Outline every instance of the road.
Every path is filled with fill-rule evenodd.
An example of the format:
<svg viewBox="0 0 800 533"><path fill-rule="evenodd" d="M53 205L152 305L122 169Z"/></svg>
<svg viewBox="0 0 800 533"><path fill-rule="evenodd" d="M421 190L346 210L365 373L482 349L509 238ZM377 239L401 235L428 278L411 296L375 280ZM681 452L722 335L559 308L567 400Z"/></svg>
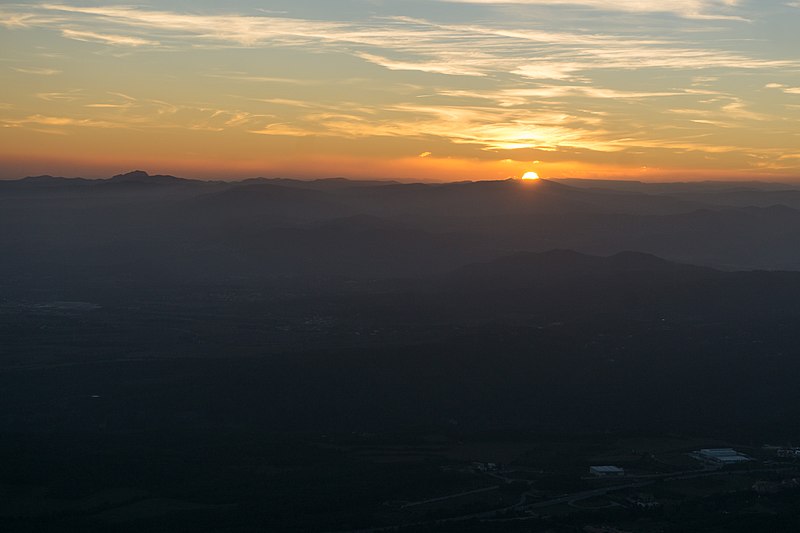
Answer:
<svg viewBox="0 0 800 533"><path fill-rule="evenodd" d="M623 485L618 485L596 489L589 490L566 495L561 497L526 505L521 506L519 510L533 510L563 504L567 504L609 494L609 493L633 488L639 488L653 484L656 481L642 481L644 482L631 483Z"/></svg>
<svg viewBox="0 0 800 533"><path fill-rule="evenodd" d="M473 494L476 494L493 491L499 489L499 485L495 485L493 486L449 495L416 502L408 503L401 506L401 509L409 508L426 504L439 502Z"/></svg>
<svg viewBox="0 0 800 533"><path fill-rule="evenodd" d="M710 471L700 471L696 470L670 473L662 475L657 478L652 478L635 482L578 492L539 502L526 504L527 493L523 493L517 503L500 509L464 515L443 519L375 528L349 531L345 533L374 533L396 531L408 527L452 523L476 519L490 519L507 512L512 511L522 512L536 510L563 504L568 504L583 500L606 495L615 492L635 488L639 488L651 485L660 480L667 481L691 479L723 475L731 475L776 472L788 470L797 470L797 466L786 466L782 467L736 471L724 470ZM459 495L451 495L446 497L425 501L431 502L453 498ZM492 487L461 494L467 494L492 490L497 487Z"/></svg>

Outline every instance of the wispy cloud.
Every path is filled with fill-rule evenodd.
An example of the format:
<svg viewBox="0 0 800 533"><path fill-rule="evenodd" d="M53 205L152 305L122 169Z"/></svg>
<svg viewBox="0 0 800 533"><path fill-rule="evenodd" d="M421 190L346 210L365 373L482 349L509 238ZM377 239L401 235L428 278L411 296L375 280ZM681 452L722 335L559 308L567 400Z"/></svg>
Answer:
<svg viewBox="0 0 800 533"><path fill-rule="evenodd" d="M89 42L98 42L106 44L121 46L155 46L159 44L158 42L141 38L121 35L105 34L87 31L81 31L65 29L61 31L63 36L70 39Z"/></svg>
<svg viewBox="0 0 800 533"><path fill-rule="evenodd" d="M358 57L391 70L401 70L465 76L486 76L485 67L487 62L478 60L473 63L475 66L471 68L469 60L465 61L463 57L457 57L448 59L445 54L441 54L437 57L432 59L419 61L399 60L394 60L381 56L362 52L358 54Z"/></svg>
<svg viewBox="0 0 800 533"><path fill-rule="evenodd" d="M37 93L35 96L39 99L50 102L57 101L74 101L79 100L83 97L80 90L72 90L74 91L62 92L47 92Z"/></svg>
<svg viewBox="0 0 800 533"><path fill-rule="evenodd" d="M116 128L123 127L122 125L107 121L97 120L89 118L81 118L58 116L50 116L37 114L18 119L4 119L0 120L1 123L7 126L26 126L30 125L43 126L56 126L60 127L69 126L107 128Z"/></svg>
<svg viewBox="0 0 800 533"><path fill-rule="evenodd" d="M770 89L778 89L787 94L791 94L795 95L800 94L800 87L793 87L782 84L774 83L770 83L765 86L765 88Z"/></svg>
<svg viewBox="0 0 800 533"><path fill-rule="evenodd" d="M691 94L685 91L665 91L655 92L633 91L623 91L589 86L561 85L541 85L535 88L501 89L490 91L442 90L439 94L452 97L487 100L492 101L503 107L521 106L538 100L561 99L568 97L582 97L592 99L612 99L616 100L631 99L643 99L686 95Z"/></svg>
<svg viewBox="0 0 800 533"><path fill-rule="evenodd" d="M670 13L681 17L699 19L743 20L745 18L727 13L738 4L738 0L675 0L667 2L659 2L636 0L439 0L445 2L496 5L564 6L577 6L608 11L618 11L648 13Z"/></svg>
<svg viewBox="0 0 800 533"><path fill-rule="evenodd" d="M14 117L0 118L0 123L5 127L16 127L49 132L49 128L58 128L62 133L71 128L128 129L136 130L155 129L178 129L212 131L223 131L231 129L247 130L260 128L266 120L274 119L273 115L238 109L226 109L211 105L182 103L178 104L148 98L140 99L123 93L111 92L105 94L103 99L90 95L85 91L76 90L68 92L37 93L38 99L58 105L59 115L38 113Z"/></svg>
<svg viewBox="0 0 800 533"><path fill-rule="evenodd" d="M244 81L258 83L301 85L318 84L318 81L306 80L278 77L250 74L243 72L220 72L218 73L204 73L203 76L211 78L216 78L233 81Z"/></svg>
<svg viewBox="0 0 800 533"><path fill-rule="evenodd" d="M0 9L0 26L3 26L7 28L23 28L30 27L32 21L37 18L33 13L21 12L15 12L10 9ZM41 25L41 19L36 23Z"/></svg>
<svg viewBox="0 0 800 533"><path fill-rule="evenodd" d="M384 118L378 118L354 109L350 112L311 112L290 123L276 122L250 132L267 135L304 136L314 135L356 139L371 137L426 138L439 138L455 144L472 145L481 150L512 150L528 148L551 151L561 148L578 148L605 151L615 151L622 148L612 143L599 140L605 133L596 117L571 115L564 113L547 113L518 109L499 110L495 108L476 106L446 106L396 105L384 110ZM431 152L423 152L420 157L429 157Z"/></svg>
<svg viewBox="0 0 800 533"><path fill-rule="evenodd" d="M61 70L49 68L37 67L10 67L15 71L22 73L43 76L51 76L61 74L62 72Z"/></svg>
<svg viewBox="0 0 800 533"><path fill-rule="evenodd" d="M316 133L310 130L284 123L270 123L258 129L250 130L250 133L261 135L276 136L305 137L315 135Z"/></svg>
<svg viewBox="0 0 800 533"><path fill-rule="evenodd" d="M368 137L389 143L412 138L414 157L446 157L446 150L486 157L497 151L498 158L529 151L602 155L619 158L653 152L719 154L742 152L746 141L756 136L764 146L772 124L791 130L797 111L784 102L780 108L794 115L781 117L767 97L800 94L797 78L800 60L739 39L708 38L709 25L672 19L719 19L715 26L734 30L747 5L733 0L678 0L674 2L645 2L637 0L437 0L450 3L450 10L468 11L456 3L495 5L495 9L476 9L488 19L464 23L465 17L364 16L354 20L294 19L282 13L259 11L241 14L206 11L181 12L153 7L53 4L10 4L0 7L0 22L9 33L34 29L65 38L96 44L66 48L109 53L108 47L123 48L127 57L148 56L161 50L202 52L214 49L213 60L197 69L188 64L183 88L193 83L216 91L188 89L191 96L163 96L164 101L136 97L132 86L120 89L134 94L74 91L54 83L62 78L42 79L36 107L18 108L19 117L5 120L4 126L63 132L81 128L172 128L196 131L231 131L271 137L268 144L281 144L275 137L332 137L357 145ZM494 16L514 6L514 13L575 15L578 24ZM330 56L338 65L358 65L343 73L317 66ZM612 10L611 27L588 24L586 20ZM238 53L256 56L277 61L226 61ZM764 148L750 147L748 152L772 157ZM361 80L383 69L382 75L366 83ZM47 75L24 67L16 68L21 73ZM634 26L613 23L618 20L643 22ZM677 25L693 32L672 31Z"/></svg>
<svg viewBox="0 0 800 533"><path fill-rule="evenodd" d="M299 46L347 53L390 70L410 70L437 74L482 77L502 73L533 79L578 79L586 70L661 68L683 70L718 68L743 69L773 68L791 65L786 61L767 60L731 51L700 47L670 40L581 32L558 32L527 28L493 27L489 24L444 24L406 17L395 17L344 22L255 15L182 13L121 6L85 7L62 4L44 4L37 6L6 7L3 18L16 21L15 26L54 28L68 38L125 46L235 46L240 47ZM584 0L581 5L614 7L631 11L664 11L652 5L669 5L671 10L686 14L704 12L706 8L735 5L732 1L718 2L694 0L658 4L638 1L612 2ZM120 31L98 33L93 29L97 24ZM568 2L529 1L525 4L564 4Z"/></svg>

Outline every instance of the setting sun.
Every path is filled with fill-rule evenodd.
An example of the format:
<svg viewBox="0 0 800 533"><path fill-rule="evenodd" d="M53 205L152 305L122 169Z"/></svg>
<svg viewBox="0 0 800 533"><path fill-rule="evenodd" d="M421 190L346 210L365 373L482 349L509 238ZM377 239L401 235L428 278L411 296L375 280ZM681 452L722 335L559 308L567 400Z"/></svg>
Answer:
<svg viewBox="0 0 800 533"><path fill-rule="evenodd" d="M523 180L538 180L540 179L539 175L535 172L530 171L532 172L526 172L522 177Z"/></svg>

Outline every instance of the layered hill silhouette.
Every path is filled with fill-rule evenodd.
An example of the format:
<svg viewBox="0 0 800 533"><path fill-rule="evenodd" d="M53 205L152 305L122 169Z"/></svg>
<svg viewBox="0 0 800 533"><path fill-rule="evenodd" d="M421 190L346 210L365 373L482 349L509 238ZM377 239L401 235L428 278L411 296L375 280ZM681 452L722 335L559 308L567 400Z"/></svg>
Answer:
<svg viewBox="0 0 800 533"><path fill-rule="evenodd" d="M628 444L661 447L660 441L750 443L755 456L763 443L796 443L800 430L800 266L798 190L783 184L702 183L694 184L512 180L439 184L346 180L257 179L203 182L136 171L100 180L43 176L0 182L0 439L4 446L4 492L31 495L21 510L41 509L41 518L22 529L104 529L94 516L127 516L134 531L156 523L152 510L183 492L199 502L168 516L170 525L191 516L197 526L226 529L249 515L262 527L274 515L310 514L342 507L341 492L349 491L342 530L373 525L352 520L368 492L377 492L376 514L397 513L394 502L423 499L406 489L406 475L462 479L469 464L494 447L504 455L521 435L532 442L519 462L533 492L553 480L559 498L561 478L583 483L588 464L607 464L598 442L617 441L612 457L637 473L662 472L649 452L627 452ZM441 487L442 495L500 483L477 474L458 488ZM715 504L704 493L721 472L701 471L704 515ZM62 490L71 499L78 486L86 497L70 509L52 496ZM318 479L331 479L330 499L314 504ZM512 506L520 496L504 488L467 495L502 496ZM451 526L503 528L511 523L503 517L495 524L464 521ZM762 504L745 479L742 498ZM27 521L10 505L11 529ZM384 492L387 480L397 478L403 491ZM287 487L295 486L297 505L287 508ZM663 477L644 478L661 492ZM687 462L683 449L669 456Z"/></svg>
<svg viewBox="0 0 800 533"><path fill-rule="evenodd" d="M14 395L7 405L35 411L38 417L5 417L7 428L26 430L48 424L71 431L96 427L95 412L46 403L26 404L31 389L48 398L60 387L109 390L115 413L112 423L126 432L166 427L268 427L275 431L323 432L390 431L406 428L457 428L464 431L518 427L546 431L679 431L781 438L794 433L799 394L796 385L800 364L794 352L798 338L800 272L730 272L676 263L635 251L597 257L564 250L521 252L467 264L441 274L410 279L320 279L311 275L295 285L218 276L165 279L154 269L143 276L118 267L104 273L81 268L59 278L37 275L5 282L5 293L23 302L39 299L98 302L100 307L91 311L65 310L54 304L0 304L0 312L14 312L15 346L25 345L24 369L35 363L48 370L2 383ZM334 221L333 227L360 234L367 218ZM214 261L217 253L194 260ZM55 329L35 329L44 322ZM7 364L20 364L16 354Z"/></svg>
<svg viewBox="0 0 800 533"><path fill-rule="evenodd" d="M736 207L686 202L668 195L588 190L554 182L523 183L511 181L433 185L346 181L320 182L261 180L239 183L182 181L136 173L109 180L34 179L0 183L0 347L3 430L16 433L79 432L163 434L200 428L224 435L232 428L300 435L414 431L453 432L516 428L539 432L654 432L784 441L797 434L799 417L800 270L799 211L785 205ZM656 202L667 212L646 214Z"/></svg>
<svg viewBox="0 0 800 533"><path fill-rule="evenodd" d="M730 270L757 269L800 270L800 210L795 209L800 191L775 185L709 184L632 184L628 182L521 181L513 180L435 184L348 180L341 178L310 181L260 178L236 182L203 182L136 171L101 180L44 176L0 182L0 245L13 252L1 267L5 275L24 272L57 276L83 270L97 274L123 272L132 277L153 275L186 279L259 279L303 275L372 278L436 275L473 262L489 260L516 252L542 252L560 248L604 256L625 251L649 253L674 261Z"/></svg>

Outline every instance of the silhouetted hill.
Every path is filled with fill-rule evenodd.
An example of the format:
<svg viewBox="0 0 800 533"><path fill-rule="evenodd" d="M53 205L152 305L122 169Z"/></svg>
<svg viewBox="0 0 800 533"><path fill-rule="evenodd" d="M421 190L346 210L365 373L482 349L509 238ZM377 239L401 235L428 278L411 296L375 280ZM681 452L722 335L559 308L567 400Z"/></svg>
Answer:
<svg viewBox="0 0 800 533"><path fill-rule="evenodd" d="M756 207L785 206L800 210L800 190L794 189L774 190L736 189L734 190L724 190L715 192L689 193L683 193L680 197L707 204L737 207Z"/></svg>
<svg viewBox="0 0 800 533"><path fill-rule="evenodd" d="M223 189L194 197L181 203L181 207L211 220L217 217L246 220L262 218L280 220L293 220L300 221L322 219L347 215L352 213L351 209L344 205L335 197L323 191L280 185L273 183L249 183L243 184L232 184Z"/></svg>
<svg viewBox="0 0 800 533"><path fill-rule="evenodd" d="M90 183L94 180L90 180L83 178L76 178L56 177L48 175L43 175L39 176L32 176L26 177L16 182L27 185L73 185Z"/></svg>
<svg viewBox="0 0 800 533"><path fill-rule="evenodd" d="M45 194L62 191L66 192L73 191L84 191L95 183L95 180L91 180L83 178L69 178L46 175L39 176L31 176L23 178L19 180L0 180L0 198L4 195L31 192L38 194Z"/></svg>
<svg viewBox="0 0 800 533"><path fill-rule="evenodd" d="M360 214L339 218L313 222L309 227L318 228L323 228L362 231L367 229L376 230L410 229L408 226L399 221L382 218L372 215Z"/></svg>
<svg viewBox="0 0 800 533"><path fill-rule="evenodd" d="M259 177L257 178L250 178L237 182L243 184L254 184L263 183L279 185L290 187L325 190L348 189L346 188L360 187L381 186L385 185L398 184L399 182L391 180L367 180L343 178L326 178L307 180L288 178L271 178Z"/></svg>
<svg viewBox="0 0 800 533"><path fill-rule="evenodd" d="M796 201L796 191L744 191L740 188L700 195L704 201L662 195L579 188L548 180L527 182L515 180L437 184L334 180L247 180L243 182L203 182L136 171L104 180L67 179L47 176L0 183L0 244L16 251L0 268L17 272L40 269L56 275L78 266L107 265L126 257L138 264L161 265L155 272L193 272L207 276L238 276L246 279L314 272L348 275L382 278L399 275L427 275L452 269L477 260L503 256L513 251L543 252L559 248L603 256L625 251L648 253L673 261L729 269L800 269L800 211L785 206ZM729 197L764 195L784 206L740 207L713 204Z"/></svg>
<svg viewBox="0 0 800 533"><path fill-rule="evenodd" d="M800 211L784 207L758 208L741 208L720 207L681 213L662 215L573 213L569 214L541 214L488 217L463 216L438 219L428 222L444 231L464 231L492 242L497 249L543 251L558 248L565 248L591 254L607 255L626 250L650 253L674 261L726 269L783 269L794 270L800 268L800 250L791 244L800 238Z"/></svg>
<svg viewBox="0 0 800 533"><path fill-rule="evenodd" d="M778 191L792 189L800 189L800 185L793 185L786 183L759 181L713 181L705 180L685 182L647 182L631 180L586 179L573 178L555 178L554 181L579 188L596 189L623 192L635 192L653 194L683 194L723 192L734 190L769 191Z"/></svg>
<svg viewBox="0 0 800 533"><path fill-rule="evenodd" d="M266 201L265 210L275 206L268 203L273 196L246 187L263 187L276 186L288 189L326 192L336 196L336 202L350 206L350 214L366 213L382 216L431 217L469 213L473 216L499 216L528 214L583 213L631 213L664 214L690 211L705 205L695 201L648 195L612 194L602 190L592 191L572 187L548 180L525 182L518 180L488 181L435 184L405 184L389 181L351 180L337 178L308 181L278 178L274 179L259 178L229 183L196 181L164 175L151 175L139 170L102 180L82 180L93 187L79 193L99 195L122 192L128 189L132 192L148 192L156 187L181 186L184 190L181 194L189 195L210 189L249 191ZM0 190L25 189L28 184L19 181L2 184ZM67 192L71 181L51 180ZM251 203L254 208L258 207L255 198Z"/></svg>
<svg viewBox="0 0 800 533"><path fill-rule="evenodd" d="M137 170L128 173L116 175L106 181L111 184L126 184L149 185L170 185L189 184L194 182L190 180L169 175L149 175L146 171Z"/></svg>
<svg viewBox="0 0 800 533"><path fill-rule="evenodd" d="M451 281L456 280L463 282L475 283L482 287L498 284L511 285L550 284L557 280L565 280L577 278L602 280L610 276L627 275L638 273L649 273L661 275L674 274L710 274L714 270L701 267L670 262L650 254L635 252L621 252L608 257L603 257L584 254L569 250L553 250L541 253L523 252L498 258L488 263L466 265L447 276Z"/></svg>

